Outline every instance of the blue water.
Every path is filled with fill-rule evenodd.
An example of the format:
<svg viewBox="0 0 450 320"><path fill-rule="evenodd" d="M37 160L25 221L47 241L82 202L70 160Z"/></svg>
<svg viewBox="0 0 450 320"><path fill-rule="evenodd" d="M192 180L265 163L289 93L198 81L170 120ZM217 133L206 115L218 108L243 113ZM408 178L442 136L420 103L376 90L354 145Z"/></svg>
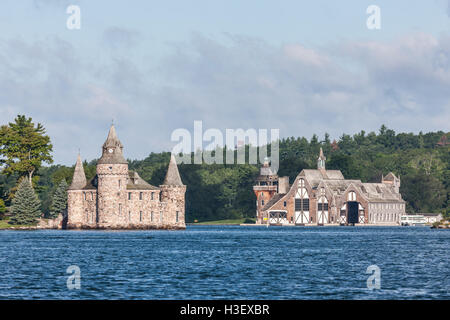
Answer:
<svg viewBox="0 0 450 320"><path fill-rule="evenodd" d="M449 230L434 230L424 227L346 227L304 228L270 227L190 226L184 231L129 231L125 232L91 231L0 231L0 299L450 299L450 267L449 262L450 234ZM69 290L66 285L69 274L65 272L70 265L78 265L81 271L81 290ZM381 289L368 290L366 268L376 264L381 270Z"/></svg>

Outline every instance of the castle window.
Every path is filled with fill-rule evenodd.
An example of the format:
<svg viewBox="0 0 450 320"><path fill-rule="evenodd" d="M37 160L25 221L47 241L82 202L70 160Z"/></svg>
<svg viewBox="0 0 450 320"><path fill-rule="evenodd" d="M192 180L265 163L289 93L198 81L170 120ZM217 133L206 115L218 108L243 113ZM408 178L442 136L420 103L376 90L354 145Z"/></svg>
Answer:
<svg viewBox="0 0 450 320"><path fill-rule="evenodd" d="M262 206L264 206L264 200L261 201Z"/></svg>
<svg viewBox="0 0 450 320"><path fill-rule="evenodd" d="M95 200L93 198L93 192L91 192L90 195L91 200Z"/></svg>
<svg viewBox="0 0 450 320"><path fill-rule="evenodd" d="M83 192L84 200L88 200L86 198L86 192Z"/></svg>
<svg viewBox="0 0 450 320"><path fill-rule="evenodd" d="M179 213L180 212L176 211L176 222L179 222Z"/></svg>
<svg viewBox="0 0 450 320"><path fill-rule="evenodd" d="M143 200L143 192L140 192L139 196L139 200Z"/></svg>
<svg viewBox="0 0 450 320"><path fill-rule="evenodd" d="M287 203L288 202L284 201L284 207L288 206L287 205Z"/></svg>
<svg viewBox="0 0 450 320"><path fill-rule="evenodd" d="M140 211L140 222L142 222L142 211Z"/></svg>
<svg viewBox="0 0 450 320"><path fill-rule="evenodd" d="M129 192L128 195L128 200L131 200L132 196L131 192Z"/></svg>
<svg viewBox="0 0 450 320"><path fill-rule="evenodd" d="M151 192L151 200L154 200L154 192Z"/></svg>

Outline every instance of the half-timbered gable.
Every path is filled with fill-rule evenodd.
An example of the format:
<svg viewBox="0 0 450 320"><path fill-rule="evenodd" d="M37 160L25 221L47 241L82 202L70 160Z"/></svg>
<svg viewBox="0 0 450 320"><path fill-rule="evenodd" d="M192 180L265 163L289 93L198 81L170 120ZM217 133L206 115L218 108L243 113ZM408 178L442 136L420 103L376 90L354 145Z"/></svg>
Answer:
<svg viewBox="0 0 450 320"><path fill-rule="evenodd" d="M381 183L364 183L359 180L346 180L340 170L326 170L325 165L325 157L321 149L318 161L318 169L305 169L300 172L286 193L276 193L272 195L266 204L257 209L257 223L303 225L356 224L379 223L396 223L400 221L400 215L405 213L405 204L399 192L400 180L392 172L382 179Z"/></svg>

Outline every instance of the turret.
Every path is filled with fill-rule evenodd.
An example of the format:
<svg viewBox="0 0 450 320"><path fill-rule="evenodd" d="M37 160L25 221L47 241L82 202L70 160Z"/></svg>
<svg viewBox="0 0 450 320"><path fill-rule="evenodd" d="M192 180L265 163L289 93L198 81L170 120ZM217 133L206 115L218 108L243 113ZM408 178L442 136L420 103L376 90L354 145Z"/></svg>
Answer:
<svg viewBox="0 0 450 320"><path fill-rule="evenodd" d="M102 147L102 155L97 164L98 188L98 227L103 228L116 228L129 223L129 217L127 205L128 162L123 158L123 146L117 136L114 125L111 125L107 138ZM114 221L113 226L110 222Z"/></svg>
<svg viewBox="0 0 450 320"><path fill-rule="evenodd" d="M68 190L68 213L67 228L79 228L83 224L84 220L83 189L86 185L86 178L80 154L78 154L73 177L72 182Z"/></svg>
<svg viewBox="0 0 450 320"><path fill-rule="evenodd" d="M162 225L164 225L169 223L181 228L185 228L185 198L186 186L182 182L177 166L175 156L171 154L171 157L166 175L163 183L160 187L161 193L161 202L166 202L166 211L163 217Z"/></svg>

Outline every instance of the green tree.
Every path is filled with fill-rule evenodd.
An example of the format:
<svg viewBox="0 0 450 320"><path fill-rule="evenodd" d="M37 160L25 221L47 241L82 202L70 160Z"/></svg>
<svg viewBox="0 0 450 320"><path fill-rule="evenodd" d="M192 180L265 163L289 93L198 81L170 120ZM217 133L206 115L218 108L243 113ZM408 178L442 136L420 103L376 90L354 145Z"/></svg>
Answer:
<svg viewBox="0 0 450 320"><path fill-rule="evenodd" d="M8 175L17 173L21 176L27 176L30 182L32 181L33 173L41 166L42 162L50 163L54 162L51 155L52 147L49 136L45 135L45 128L39 123L35 126L31 118L27 118L23 115L19 115L15 118L15 122L0 127L0 164L4 164L3 172Z"/></svg>
<svg viewBox="0 0 450 320"><path fill-rule="evenodd" d="M37 219L41 216L40 201L37 196L33 189L31 184L28 179L23 178L19 183L19 185L14 197L10 210L11 214L10 224L31 224L35 223Z"/></svg>
<svg viewBox="0 0 450 320"><path fill-rule="evenodd" d="M59 213L65 215L65 211L67 207L67 190L68 186L66 181L64 178L60 183L54 194L52 199L52 203L50 207L50 211L49 218L53 219L58 217Z"/></svg>
<svg viewBox="0 0 450 320"><path fill-rule="evenodd" d="M6 211L6 207L4 202L3 199L0 199L0 215L3 215Z"/></svg>

